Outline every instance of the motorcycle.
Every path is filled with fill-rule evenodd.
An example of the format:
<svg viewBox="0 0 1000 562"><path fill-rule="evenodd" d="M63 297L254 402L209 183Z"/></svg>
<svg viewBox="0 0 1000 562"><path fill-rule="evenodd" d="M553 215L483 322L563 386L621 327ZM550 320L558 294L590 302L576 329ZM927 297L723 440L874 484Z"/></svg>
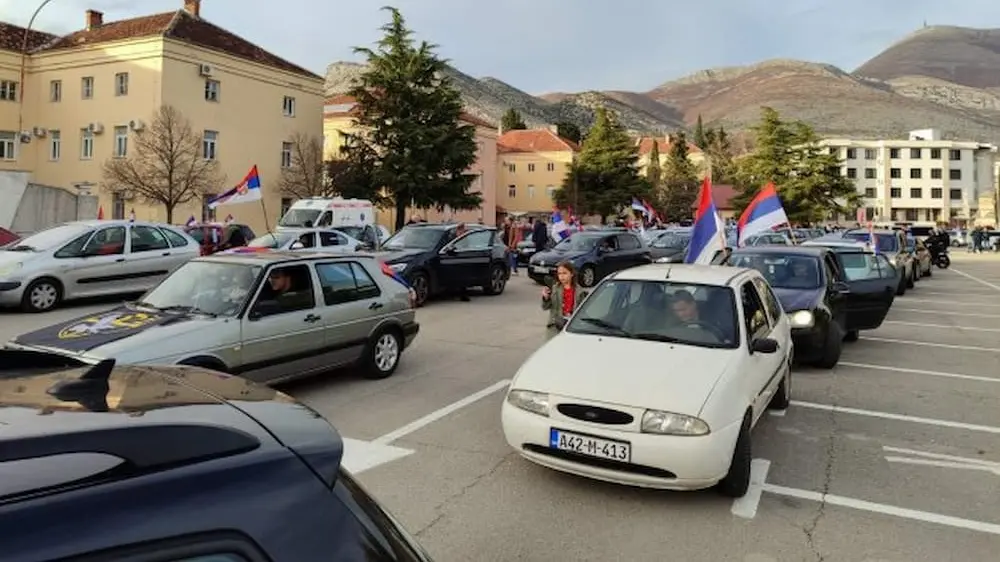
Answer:
<svg viewBox="0 0 1000 562"><path fill-rule="evenodd" d="M942 243L933 243L927 244L928 250L931 254L932 263L941 269L947 269L950 265L950 258L948 255L948 248Z"/></svg>
<svg viewBox="0 0 1000 562"><path fill-rule="evenodd" d="M950 265L950 258L946 252L942 252L932 259L936 266L941 269L947 269Z"/></svg>

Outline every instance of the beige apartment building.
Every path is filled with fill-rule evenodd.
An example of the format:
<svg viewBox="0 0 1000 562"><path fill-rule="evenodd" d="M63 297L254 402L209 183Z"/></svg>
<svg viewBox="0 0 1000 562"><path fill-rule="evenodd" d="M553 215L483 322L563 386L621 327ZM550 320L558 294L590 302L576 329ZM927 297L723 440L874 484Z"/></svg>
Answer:
<svg viewBox="0 0 1000 562"><path fill-rule="evenodd" d="M866 140L844 139L825 139L820 143L843 160L842 173L856 183L859 194L864 197L866 213L869 221L946 222L958 225L976 225L988 220L986 209L980 214L981 196L995 190L997 146L980 142L942 140L939 131L932 129L910 131L907 139Z"/></svg>
<svg viewBox="0 0 1000 562"><path fill-rule="evenodd" d="M553 128L506 131L497 140L499 173L497 202L500 212L515 214L547 215L552 213L554 206L554 193L560 188L580 148L577 144L559 136Z"/></svg>
<svg viewBox="0 0 1000 562"><path fill-rule="evenodd" d="M165 104L177 108L201 139L201 158L217 161L225 180L217 186L220 193L239 183L253 165L258 166L270 227L277 219L281 196L276 187L282 168L292 165L292 140L297 134L321 138L323 125L323 78L277 56L202 18L200 0L177 0L179 10L118 21L105 21L102 13L90 9L81 15L83 28L62 37L38 31L28 31L28 50L21 52L26 29L0 22L0 170L29 171L31 182L75 191L75 186L93 186L106 218L123 218L133 210L139 220L165 220L163 206L148 204L127 191L103 184L102 165L108 158L127 158L136 135L144 134L158 109ZM215 213L220 219L228 214L260 231L267 227L261 205L248 203L221 207ZM212 218L203 204L206 196L175 210L173 222L183 222L190 216Z"/></svg>

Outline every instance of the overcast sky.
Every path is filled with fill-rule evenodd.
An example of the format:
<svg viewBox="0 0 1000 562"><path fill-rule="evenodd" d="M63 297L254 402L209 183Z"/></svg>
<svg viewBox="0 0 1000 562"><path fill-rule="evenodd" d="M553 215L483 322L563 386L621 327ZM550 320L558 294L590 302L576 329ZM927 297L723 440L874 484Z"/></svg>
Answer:
<svg viewBox="0 0 1000 562"><path fill-rule="evenodd" d="M792 58L831 63L850 70L924 23L1000 28L1000 0L966 0L956 3L933 0L569 0L393 0L419 38L439 44L439 53L468 75L496 77L530 93L600 89L648 90L661 83L704 68L747 64L771 58ZM386 15L377 9L388 0L203 0L201 16L283 57L322 74L328 62L354 59L351 47L375 42ZM184 0L50 0L33 27L60 34L83 27L85 9L103 10L107 21L178 9ZM0 0L0 19L24 25L41 0Z"/></svg>

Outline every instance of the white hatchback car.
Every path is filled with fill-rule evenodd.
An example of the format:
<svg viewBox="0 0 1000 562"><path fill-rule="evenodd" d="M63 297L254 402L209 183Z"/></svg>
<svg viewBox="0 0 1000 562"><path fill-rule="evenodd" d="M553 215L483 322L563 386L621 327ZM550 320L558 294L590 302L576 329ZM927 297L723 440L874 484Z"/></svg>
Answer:
<svg viewBox="0 0 1000 562"><path fill-rule="evenodd" d="M563 330L537 351L518 369L502 407L502 426L508 443L528 460L553 469L615 483L660 489L689 490L716 486L727 496L740 497L747 491L750 475L752 429L767 407L786 408L790 399L793 348L788 320L767 282L755 270L714 266L653 264L620 271L604 280L584 302Z"/></svg>

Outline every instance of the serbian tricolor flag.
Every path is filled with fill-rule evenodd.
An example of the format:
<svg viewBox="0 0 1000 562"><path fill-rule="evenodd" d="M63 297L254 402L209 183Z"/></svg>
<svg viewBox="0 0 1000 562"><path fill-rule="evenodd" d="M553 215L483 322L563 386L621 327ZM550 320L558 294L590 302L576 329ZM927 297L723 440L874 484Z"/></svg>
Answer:
<svg viewBox="0 0 1000 562"><path fill-rule="evenodd" d="M261 184L257 166L254 165L240 184L229 190L212 198L207 204L209 209L214 209L223 204L233 204L257 201L261 200Z"/></svg>
<svg viewBox="0 0 1000 562"><path fill-rule="evenodd" d="M773 183L768 183L758 193L742 213L737 224L738 234L738 243L741 247L746 240L757 234L770 231L775 227L788 223L789 221Z"/></svg>
<svg viewBox="0 0 1000 562"><path fill-rule="evenodd" d="M718 212L713 199L710 180L706 177L703 181L698 200L691 238L685 258L685 263L692 264L710 264L717 253L725 248L724 224Z"/></svg>

